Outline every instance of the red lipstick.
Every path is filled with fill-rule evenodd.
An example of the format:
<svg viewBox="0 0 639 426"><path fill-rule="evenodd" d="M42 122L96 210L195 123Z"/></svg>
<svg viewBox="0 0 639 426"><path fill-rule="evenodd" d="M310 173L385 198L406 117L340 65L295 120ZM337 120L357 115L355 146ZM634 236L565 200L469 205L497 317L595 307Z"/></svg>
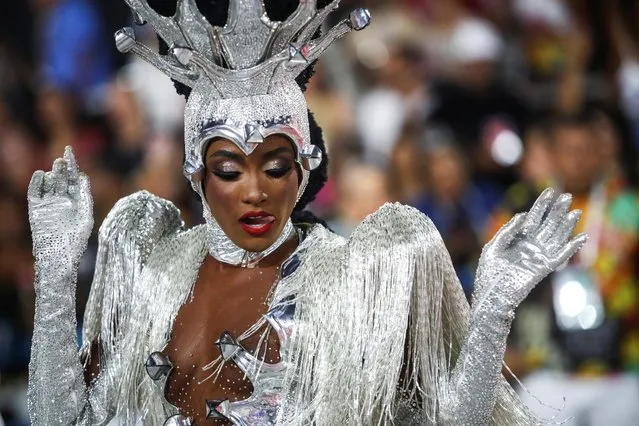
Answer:
<svg viewBox="0 0 639 426"><path fill-rule="evenodd" d="M246 213L239 219L242 229L249 234L256 237L263 235L269 231L275 222L275 217L270 213L263 211L251 211Z"/></svg>

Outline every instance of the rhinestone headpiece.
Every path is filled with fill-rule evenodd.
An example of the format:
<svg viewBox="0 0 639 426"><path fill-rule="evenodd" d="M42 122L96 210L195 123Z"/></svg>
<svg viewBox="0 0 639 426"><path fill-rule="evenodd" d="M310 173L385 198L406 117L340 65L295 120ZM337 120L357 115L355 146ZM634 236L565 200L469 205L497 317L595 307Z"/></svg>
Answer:
<svg viewBox="0 0 639 426"><path fill-rule="evenodd" d="M318 30L332 11L338 8L339 0L335 0L319 11L316 0L300 0L298 8L283 22L271 21L266 14L262 0L229 0L228 20L224 27L213 27L197 8L195 0L177 0L176 14L171 17L160 15L144 0L124 0L131 9L138 24L150 23L157 33L169 46L169 55L160 55L136 41L133 30L127 27L116 32L116 45L121 52L134 52L170 77L193 89L185 110L185 173L198 193L204 165L202 157L208 141L220 137L231 140L248 155L270 134L285 134L297 147L297 159L303 170L303 179L299 194L301 196L308 180L308 172L319 166L322 159L319 148L311 144L306 104L303 94L294 79L324 52L334 41L352 30L361 30L370 23L370 13L365 9L357 9L319 38L313 39Z"/></svg>
<svg viewBox="0 0 639 426"><path fill-rule="evenodd" d="M203 158L208 144L216 138L231 140L248 156L268 135L278 134L287 136L294 145L302 176L297 199L302 196L309 180L310 172L322 163L322 150L312 144L305 98L295 79L336 40L352 30L361 30L370 23L370 13L365 9L357 9L319 38L314 37L329 14L339 6L339 0L335 0L319 11L316 0L300 0L297 8L284 23L268 19L262 0L229 0L228 20L224 27L213 27L197 8L195 0L178 0L175 14L170 17L159 14L144 0L124 0L131 9L137 24L149 23L169 47L168 55L160 55L137 41L131 27L116 32L116 45L121 52L133 52L152 64L171 78L192 89L185 110L185 154L184 173L197 193L204 199L202 184L205 169ZM207 203L203 203L203 212L207 225L210 255L225 263L251 266L278 248L294 232L290 218L282 233L272 246L259 253L248 252L235 245L225 234L213 216Z"/></svg>

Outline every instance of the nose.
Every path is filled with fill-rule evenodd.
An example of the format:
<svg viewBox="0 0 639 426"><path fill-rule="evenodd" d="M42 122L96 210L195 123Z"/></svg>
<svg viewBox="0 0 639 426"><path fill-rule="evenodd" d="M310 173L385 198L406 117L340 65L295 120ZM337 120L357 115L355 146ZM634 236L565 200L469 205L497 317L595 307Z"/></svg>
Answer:
<svg viewBox="0 0 639 426"><path fill-rule="evenodd" d="M243 190L242 199L242 203L254 206L258 206L267 200L268 195L263 189L257 177L248 178L245 186Z"/></svg>

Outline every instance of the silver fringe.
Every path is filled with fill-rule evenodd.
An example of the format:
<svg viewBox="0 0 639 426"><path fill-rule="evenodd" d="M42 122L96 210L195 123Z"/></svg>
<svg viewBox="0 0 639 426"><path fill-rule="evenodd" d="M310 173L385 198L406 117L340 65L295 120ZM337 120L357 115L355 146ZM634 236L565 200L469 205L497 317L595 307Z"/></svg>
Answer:
<svg viewBox="0 0 639 426"><path fill-rule="evenodd" d="M442 240L431 221L413 208L396 204L385 206L362 223L347 241L317 226L312 235L318 240L310 246L304 262L287 286L277 286L275 300L295 294L297 331L291 344L292 368L286 376L279 425L299 425L312 423L317 425L446 424L444 403L456 392L451 373L468 331L469 308ZM496 393L492 395L484 389L471 389L474 398L482 398L487 406L494 406L492 425L529 425L538 423L502 377ZM500 363L502 359L489 350L482 359ZM468 374L487 365L467 365ZM455 408L463 411L463 399ZM410 367L402 374L404 362Z"/></svg>

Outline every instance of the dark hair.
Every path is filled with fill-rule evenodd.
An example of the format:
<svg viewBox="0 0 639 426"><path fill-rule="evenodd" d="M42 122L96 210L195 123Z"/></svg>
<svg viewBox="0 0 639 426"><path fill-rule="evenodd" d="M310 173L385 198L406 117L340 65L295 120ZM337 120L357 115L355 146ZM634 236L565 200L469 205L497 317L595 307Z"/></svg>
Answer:
<svg viewBox="0 0 639 426"><path fill-rule="evenodd" d="M322 161L319 167L310 173L308 185L294 209L292 216L293 222L318 223L325 223L304 208L313 201L326 182L328 175L328 156L322 134L322 130L317 123L312 113L308 110L308 118L310 129L311 143L322 150ZM229 0L195 0L200 11L213 26L222 26L227 22ZM269 18L276 21L283 21L299 6L299 0L265 0L264 5ZM160 14L171 17L176 12L176 0L148 0L149 5ZM301 90L305 91L308 83L314 72L315 61L297 77L296 81ZM188 99L191 89L177 81L173 81L177 93ZM168 54L168 45L159 37L159 54L164 55ZM329 4L331 0L317 0L317 8L323 8Z"/></svg>

